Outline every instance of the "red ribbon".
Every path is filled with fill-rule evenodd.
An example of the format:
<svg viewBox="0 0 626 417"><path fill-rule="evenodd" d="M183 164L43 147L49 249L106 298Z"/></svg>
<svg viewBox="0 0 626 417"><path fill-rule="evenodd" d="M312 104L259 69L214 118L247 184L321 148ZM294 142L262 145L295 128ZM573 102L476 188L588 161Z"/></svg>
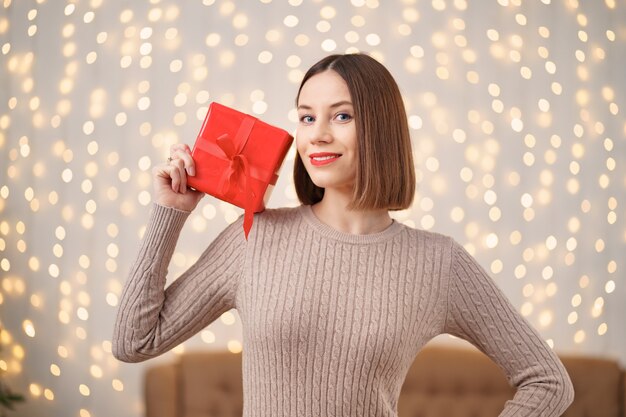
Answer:
<svg viewBox="0 0 626 417"><path fill-rule="evenodd" d="M254 202L255 194L251 186L250 167L248 160L245 155L241 153L247 141L256 119L252 117L246 117L242 122L236 134L234 142L229 134L223 134L216 139L217 144L229 161L229 167L222 173L218 186L222 194L230 198L234 197L238 191L243 191L245 195L244 214L244 221L243 225L246 241L253 222Z"/></svg>

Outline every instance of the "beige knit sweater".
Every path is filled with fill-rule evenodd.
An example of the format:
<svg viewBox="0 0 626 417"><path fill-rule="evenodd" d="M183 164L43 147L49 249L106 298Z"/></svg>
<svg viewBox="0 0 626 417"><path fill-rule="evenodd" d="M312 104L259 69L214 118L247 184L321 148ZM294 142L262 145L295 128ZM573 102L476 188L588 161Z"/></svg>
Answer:
<svg viewBox="0 0 626 417"><path fill-rule="evenodd" d="M337 231L318 220L309 206L275 209L256 214L248 242L244 238L241 218L226 228L191 267L164 290L168 266L187 213L154 204L142 244L123 291L113 337L114 356L128 362L142 361L167 351L206 327L229 309L237 308L243 326L243 350L244 417L395 416L398 397L407 371L421 347L436 335L447 332L472 342L502 367L517 392L500 416L559 416L573 400L573 387L561 363L535 330L524 320L473 258L449 236L413 229L395 221L387 229L377 234L353 235Z"/></svg>

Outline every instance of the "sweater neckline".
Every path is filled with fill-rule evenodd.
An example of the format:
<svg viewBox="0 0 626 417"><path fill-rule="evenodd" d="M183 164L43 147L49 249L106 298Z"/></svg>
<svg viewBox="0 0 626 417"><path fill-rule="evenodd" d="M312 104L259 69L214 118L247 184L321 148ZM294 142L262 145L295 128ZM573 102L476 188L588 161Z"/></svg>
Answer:
<svg viewBox="0 0 626 417"><path fill-rule="evenodd" d="M368 234L355 234L339 231L321 221L314 213L311 205L300 205L299 212L304 219L316 232L325 237L339 241L354 244L369 244L381 242L392 238L402 231L403 227L399 222L393 219L391 224L385 229L379 232Z"/></svg>

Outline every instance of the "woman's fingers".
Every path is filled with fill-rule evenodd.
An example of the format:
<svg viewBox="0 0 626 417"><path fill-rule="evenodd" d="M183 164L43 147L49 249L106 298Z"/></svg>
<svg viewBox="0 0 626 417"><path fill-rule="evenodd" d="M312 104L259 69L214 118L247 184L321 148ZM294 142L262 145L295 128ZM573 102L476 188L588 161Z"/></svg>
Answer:
<svg viewBox="0 0 626 417"><path fill-rule="evenodd" d="M160 187L166 187L171 188L174 193L185 192L181 190L181 186L182 180L180 172L180 168L174 165L174 161L170 161L172 162L162 164L155 167L153 171L155 176L155 178L160 185Z"/></svg>
<svg viewBox="0 0 626 417"><path fill-rule="evenodd" d="M173 160L177 159L181 159L184 164L184 168L187 174L193 176L195 175L195 164L191 156L191 151L188 145L184 144L176 144L171 146L170 151L170 156Z"/></svg>
<svg viewBox="0 0 626 417"><path fill-rule="evenodd" d="M187 175L194 175L193 169L195 165L191 156L191 151L187 145L183 144L178 144L170 147L170 158L166 161L153 167L153 176L155 197L155 202L168 207L173 207L185 211L192 211L197 205L204 194L195 190L187 188Z"/></svg>
<svg viewBox="0 0 626 417"><path fill-rule="evenodd" d="M181 158L174 158L170 163L170 167L173 168L171 172L172 182L172 188L175 192L186 193L186 173L185 169L184 162Z"/></svg>
<svg viewBox="0 0 626 417"><path fill-rule="evenodd" d="M170 156L174 157L173 156L173 154L177 151L187 152L191 153L189 146L187 144L181 143L183 144L175 144L170 146Z"/></svg>
<svg viewBox="0 0 626 417"><path fill-rule="evenodd" d="M174 160L178 159L182 160L184 168L187 174L193 176L195 175L195 164L192 158L190 153L183 151L176 151L172 157Z"/></svg>
<svg viewBox="0 0 626 417"><path fill-rule="evenodd" d="M187 191L187 175L195 176L195 164L191 156L191 151L188 145L184 144L175 144L170 147L170 157L168 161L168 166L173 168L168 171L172 181L171 185L173 192L184 193Z"/></svg>

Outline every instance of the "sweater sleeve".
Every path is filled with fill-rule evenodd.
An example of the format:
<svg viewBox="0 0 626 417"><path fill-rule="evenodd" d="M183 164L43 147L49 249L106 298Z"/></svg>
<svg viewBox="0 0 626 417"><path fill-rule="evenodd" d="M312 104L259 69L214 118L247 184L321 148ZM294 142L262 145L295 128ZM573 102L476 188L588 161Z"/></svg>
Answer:
<svg viewBox="0 0 626 417"><path fill-rule="evenodd" d="M113 355L123 362L139 362L162 354L189 338L214 321L223 313L234 308L238 281L242 270L246 243L242 229L242 217L225 229L208 247L193 265L165 289L168 267L182 228L190 213L154 204L151 211L145 234L136 258L131 268L123 289L114 327L112 345Z"/></svg>
<svg viewBox="0 0 626 417"><path fill-rule="evenodd" d="M453 241L447 316L445 327L446 332L466 340L477 347L503 369L510 384L517 389L514 398L507 402L500 417L556 417L561 415L574 399L574 391L570 379L560 360L539 334L518 312L481 266L477 262L463 247Z"/></svg>

